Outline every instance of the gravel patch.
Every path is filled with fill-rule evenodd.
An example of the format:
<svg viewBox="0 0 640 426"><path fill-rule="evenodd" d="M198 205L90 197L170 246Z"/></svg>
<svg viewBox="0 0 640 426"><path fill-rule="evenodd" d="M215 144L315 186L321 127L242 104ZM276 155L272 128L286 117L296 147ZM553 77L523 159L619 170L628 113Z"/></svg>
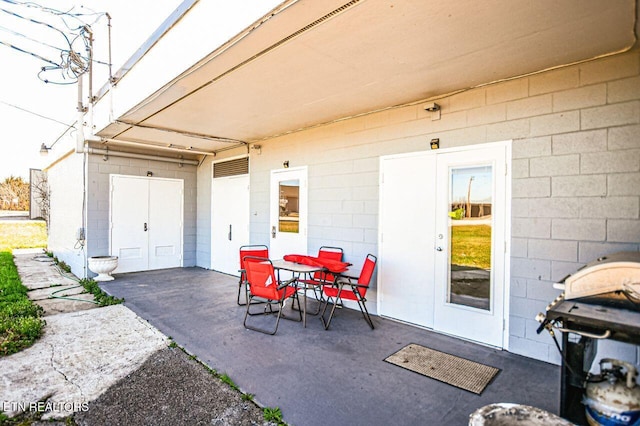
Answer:
<svg viewBox="0 0 640 426"><path fill-rule="evenodd" d="M168 347L152 354L137 370L123 378L111 387L97 399L89 403L87 411L74 413L73 420L80 426L105 425L178 425L182 424L195 425L269 425L274 423L265 422L262 409L253 402L243 399L241 393L235 390L215 376L204 366L178 348Z"/></svg>

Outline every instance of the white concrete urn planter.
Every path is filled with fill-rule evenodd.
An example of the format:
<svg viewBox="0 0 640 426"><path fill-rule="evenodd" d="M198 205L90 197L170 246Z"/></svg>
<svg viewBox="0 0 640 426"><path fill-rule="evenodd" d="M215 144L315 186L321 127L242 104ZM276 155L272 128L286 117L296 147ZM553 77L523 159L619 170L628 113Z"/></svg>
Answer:
<svg viewBox="0 0 640 426"><path fill-rule="evenodd" d="M98 276L93 278L96 281L110 281L115 279L110 275L112 271L116 269L118 261L118 256L95 256L88 259L88 266L91 271L98 274Z"/></svg>

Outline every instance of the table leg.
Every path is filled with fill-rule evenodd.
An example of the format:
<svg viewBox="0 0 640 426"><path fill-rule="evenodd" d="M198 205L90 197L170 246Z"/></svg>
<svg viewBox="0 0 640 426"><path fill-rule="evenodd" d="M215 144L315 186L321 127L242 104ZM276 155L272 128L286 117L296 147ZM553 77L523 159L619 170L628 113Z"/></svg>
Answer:
<svg viewBox="0 0 640 426"><path fill-rule="evenodd" d="M308 285L304 284L304 290L303 288L304 294L303 299L304 297L303 316L303 327L306 328L306 318L307 300L307 286Z"/></svg>

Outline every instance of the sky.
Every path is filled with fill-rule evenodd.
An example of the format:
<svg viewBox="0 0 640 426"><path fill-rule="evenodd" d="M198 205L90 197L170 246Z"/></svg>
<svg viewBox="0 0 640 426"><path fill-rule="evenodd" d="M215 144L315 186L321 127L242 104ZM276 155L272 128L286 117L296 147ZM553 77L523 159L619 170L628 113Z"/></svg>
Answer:
<svg viewBox="0 0 640 426"><path fill-rule="evenodd" d="M34 1L12 0L0 0L0 127L0 182L11 175L28 179L30 168L41 168L47 165L47 159L39 154L41 143L50 146L60 137L70 138L70 132L65 133L77 117L77 84L59 85L58 81L72 83L72 78L63 79L59 71L40 72L42 68L52 65L47 61L60 62L60 48L69 47L65 37L71 38L72 29L79 25L78 21L68 16L64 22L60 17L37 6L73 13L83 13L81 19L90 25L95 37L94 58L102 62L108 62L107 19L103 12L107 12L111 17L111 34L112 68L114 73L144 42L149 36L180 4L182 0L40 0ZM94 92L106 83L109 68L105 65L95 64ZM75 43L73 49L84 53L84 45ZM7 44L39 56L39 58L17 50ZM62 31L51 28L43 24L48 24Z"/></svg>

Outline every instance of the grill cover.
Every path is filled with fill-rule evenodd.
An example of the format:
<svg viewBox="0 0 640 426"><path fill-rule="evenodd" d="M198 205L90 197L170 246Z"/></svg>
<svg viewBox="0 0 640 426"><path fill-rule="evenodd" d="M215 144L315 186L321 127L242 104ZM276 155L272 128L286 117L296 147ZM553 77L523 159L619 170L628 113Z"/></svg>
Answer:
<svg viewBox="0 0 640 426"><path fill-rule="evenodd" d="M640 295L640 252L620 252L601 257L587 264L576 272L563 280L566 300L592 296L621 291Z"/></svg>

